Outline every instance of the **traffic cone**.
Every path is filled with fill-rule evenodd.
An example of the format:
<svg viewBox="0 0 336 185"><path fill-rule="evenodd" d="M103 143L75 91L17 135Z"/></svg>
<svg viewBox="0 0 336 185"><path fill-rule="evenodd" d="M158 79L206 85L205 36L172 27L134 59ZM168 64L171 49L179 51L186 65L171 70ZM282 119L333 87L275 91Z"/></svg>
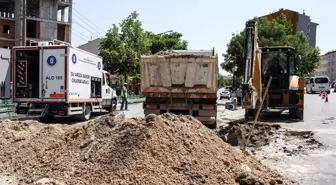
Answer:
<svg viewBox="0 0 336 185"><path fill-rule="evenodd" d="M328 94L326 92L325 98L325 102L328 102Z"/></svg>

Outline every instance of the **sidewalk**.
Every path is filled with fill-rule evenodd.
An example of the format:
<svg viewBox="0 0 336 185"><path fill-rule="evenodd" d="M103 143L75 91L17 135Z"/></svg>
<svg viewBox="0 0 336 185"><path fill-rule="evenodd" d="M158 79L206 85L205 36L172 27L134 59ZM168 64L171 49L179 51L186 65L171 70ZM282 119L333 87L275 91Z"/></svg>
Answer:
<svg viewBox="0 0 336 185"><path fill-rule="evenodd" d="M244 119L245 113L245 109L243 109L240 107L237 108L237 110L229 110L224 108L226 107L222 106L218 109L217 115L218 125L218 127L225 125L226 125L230 122L235 121L240 121Z"/></svg>

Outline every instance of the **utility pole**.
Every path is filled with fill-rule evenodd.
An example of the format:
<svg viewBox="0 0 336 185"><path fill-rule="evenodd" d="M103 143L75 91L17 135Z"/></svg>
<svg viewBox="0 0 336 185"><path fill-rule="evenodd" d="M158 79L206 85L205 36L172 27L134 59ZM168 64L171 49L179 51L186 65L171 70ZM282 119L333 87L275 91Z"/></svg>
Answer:
<svg viewBox="0 0 336 185"><path fill-rule="evenodd" d="M22 0L22 46L26 46L26 12L27 14L26 9L26 0Z"/></svg>
<svg viewBox="0 0 336 185"><path fill-rule="evenodd" d="M68 32L69 36L69 40L68 40L71 45L72 41L71 43L72 37L72 22L73 24L72 15L72 6L73 2L74 1L70 0L69 1L70 6L69 4L68 15L68 22L70 23L69 28L69 34Z"/></svg>

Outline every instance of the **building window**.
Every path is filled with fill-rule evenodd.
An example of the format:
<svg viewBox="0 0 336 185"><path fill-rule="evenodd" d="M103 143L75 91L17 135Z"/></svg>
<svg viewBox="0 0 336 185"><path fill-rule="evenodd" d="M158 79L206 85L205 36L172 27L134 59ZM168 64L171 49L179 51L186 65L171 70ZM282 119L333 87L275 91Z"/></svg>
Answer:
<svg viewBox="0 0 336 185"><path fill-rule="evenodd" d="M3 25L3 33L8 34L10 34L10 28L11 30L10 25Z"/></svg>
<svg viewBox="0 0 336 185"><path fill-rule="evenodd" d="M27 23L26 36L30 38L37 38L37 22L33 20L27 20Z"/></svg>

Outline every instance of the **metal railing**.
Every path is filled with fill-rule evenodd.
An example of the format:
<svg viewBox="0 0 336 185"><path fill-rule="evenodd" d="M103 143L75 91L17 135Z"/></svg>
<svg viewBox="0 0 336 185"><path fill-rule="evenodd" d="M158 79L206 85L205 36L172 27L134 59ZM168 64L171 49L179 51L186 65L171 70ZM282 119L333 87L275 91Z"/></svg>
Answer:
<svg viewBox="0 0 336 185"><path fill-rule="evenodd" d="M15 112L16 108L16 104L9 100L0 100L0 119L10 118Z"/></svg>

